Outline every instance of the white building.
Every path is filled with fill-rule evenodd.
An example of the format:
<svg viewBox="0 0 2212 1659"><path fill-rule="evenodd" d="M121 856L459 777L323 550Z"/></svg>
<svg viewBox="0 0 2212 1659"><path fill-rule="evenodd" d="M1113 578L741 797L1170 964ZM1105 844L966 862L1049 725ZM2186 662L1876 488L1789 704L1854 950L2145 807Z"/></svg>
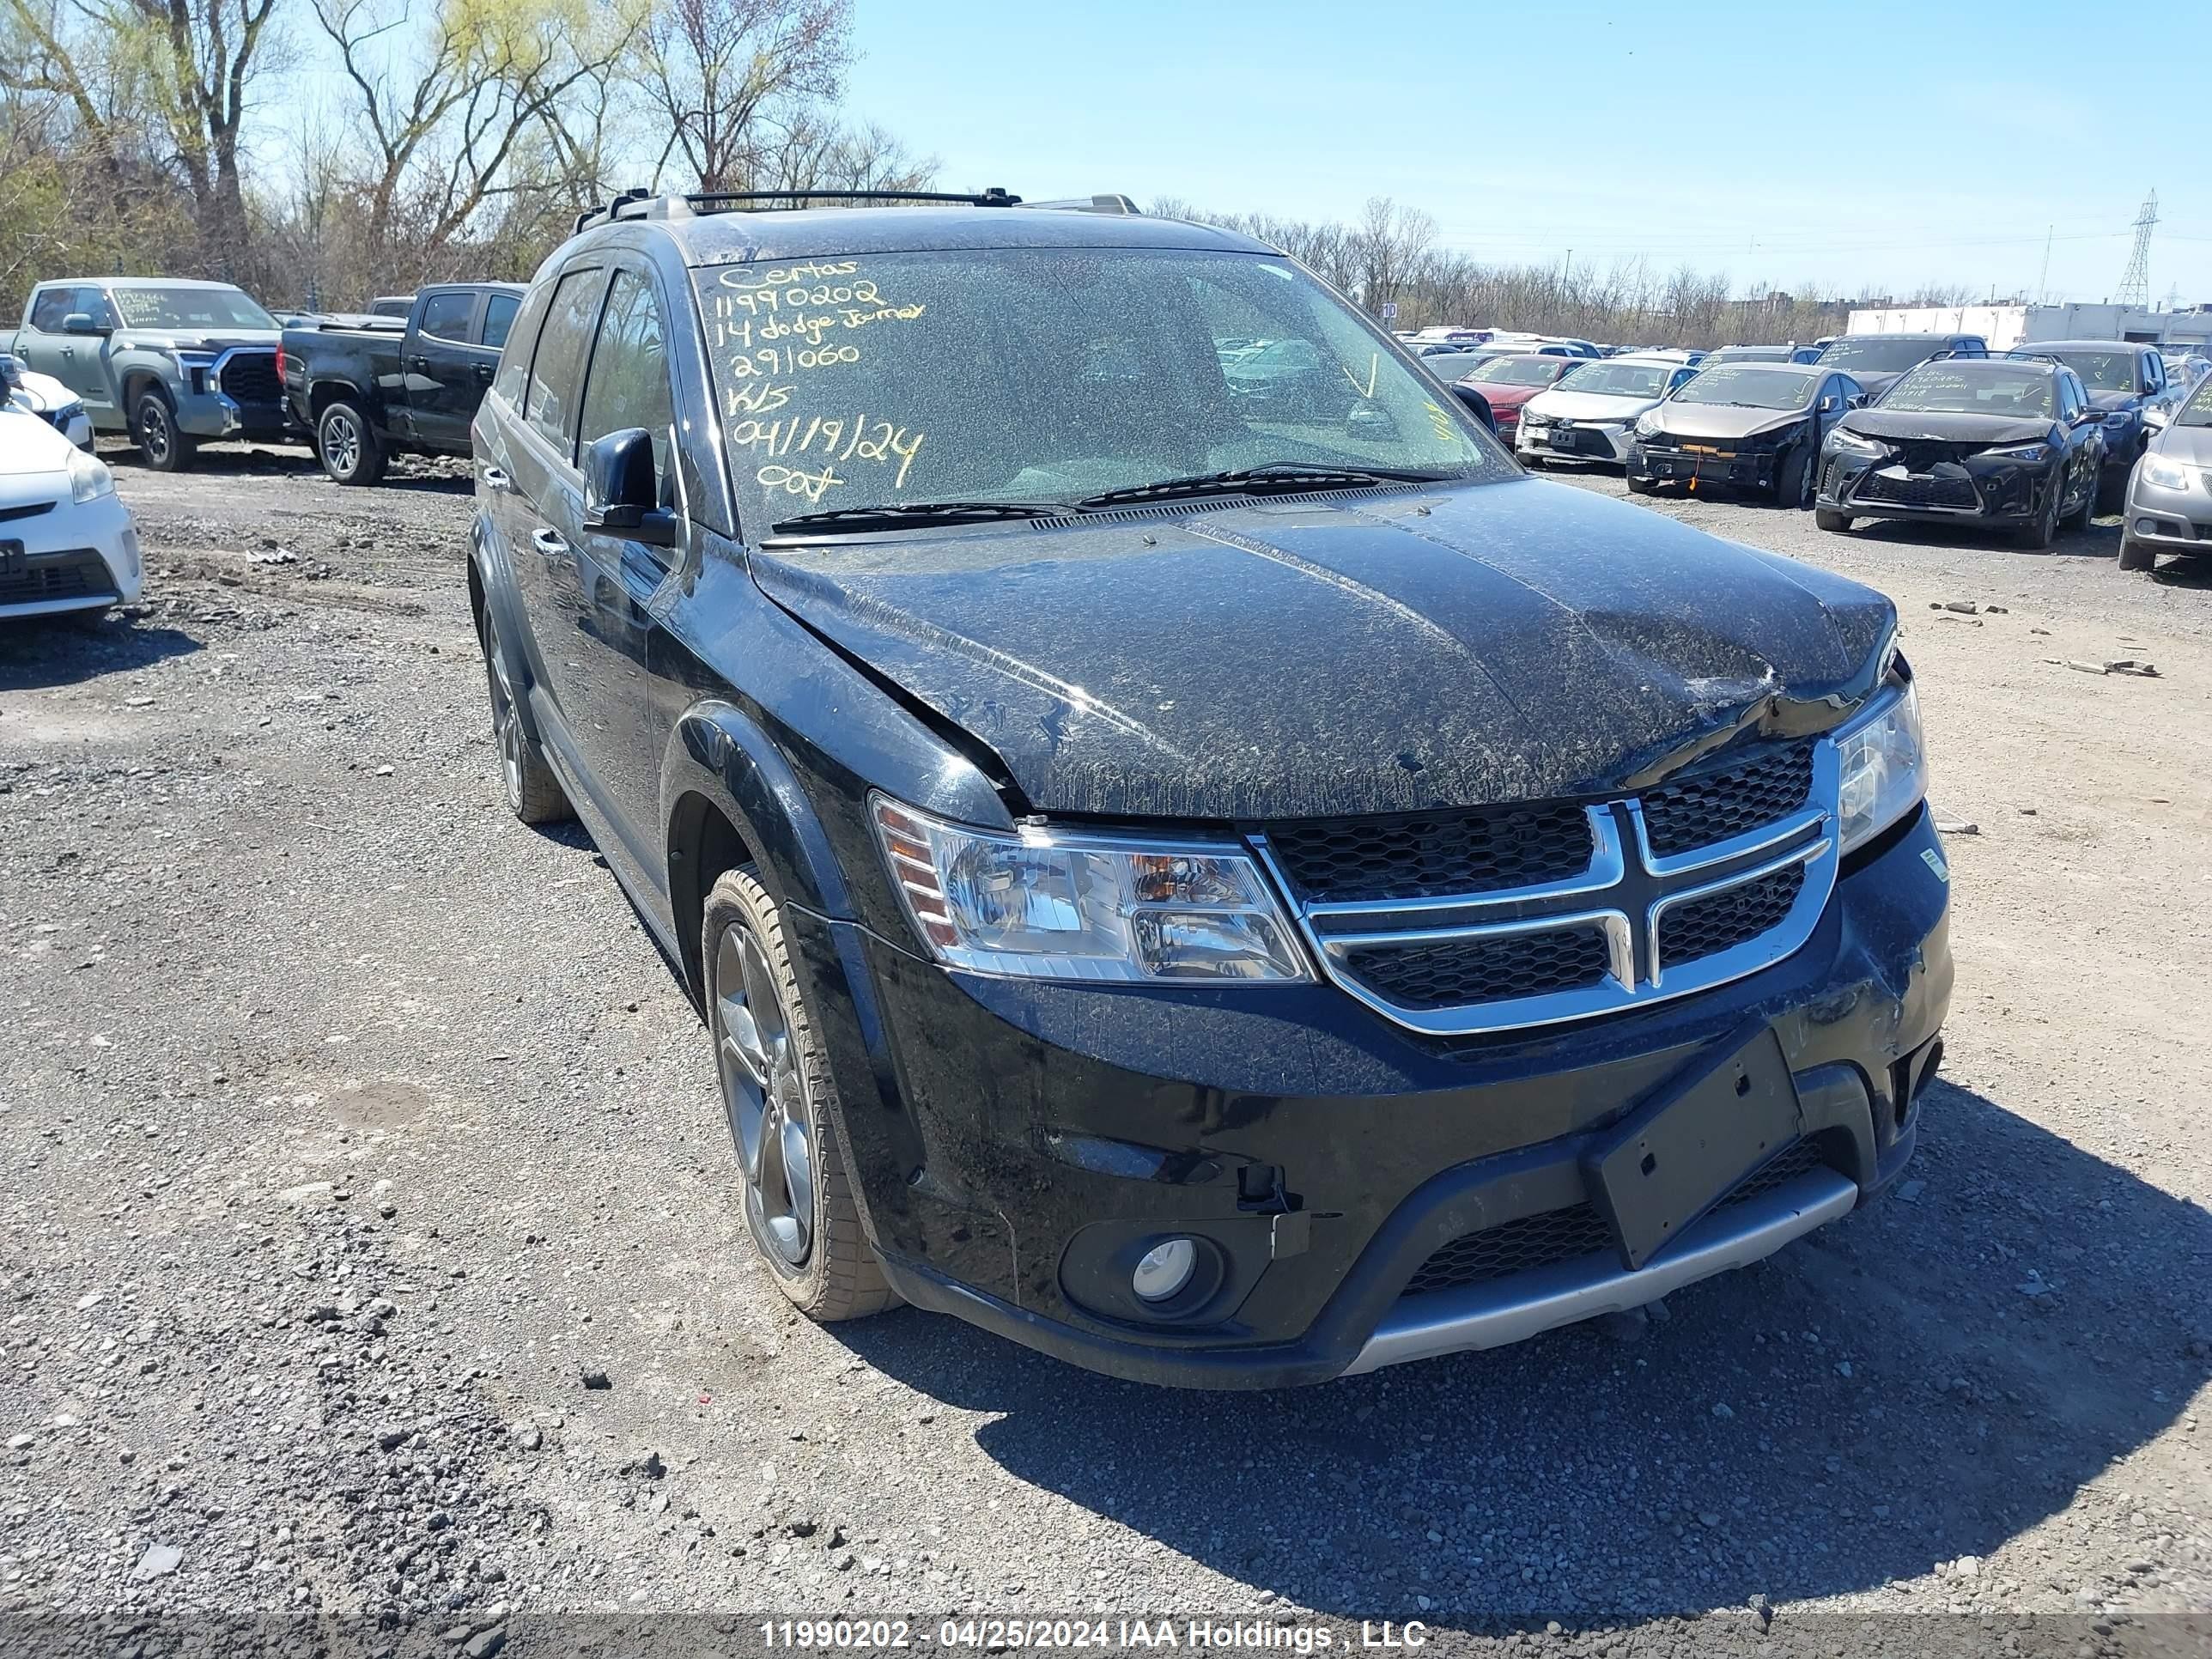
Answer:
<svg viewBox="0 0 2212 1659"><path fill-rule="evenodd" d="M1856 308L1850 313L1849 334L1958 332L1980 335L1993 350L2004 350L2028 342L2065 339L2109 339L2151 343L2203 346L2212 340L2212 310L2152 311L2108 304L2033 305L2014 303L1984 306Z"/></svg>

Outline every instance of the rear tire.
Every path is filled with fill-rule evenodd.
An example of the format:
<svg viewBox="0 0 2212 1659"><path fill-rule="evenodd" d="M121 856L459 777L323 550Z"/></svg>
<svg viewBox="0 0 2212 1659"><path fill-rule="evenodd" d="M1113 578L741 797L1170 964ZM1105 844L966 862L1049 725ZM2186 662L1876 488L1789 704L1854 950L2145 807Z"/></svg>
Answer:
<svg viewBox="0 0 2212 1659"><path fill-rule="evenodd" d="M340 485L374 485L385 473L387 457L384 445L364 412L354 404L343 400L331 403L317 421L316 453L327 475Z"/></svg>
<svg viewBox="0 0 2212 1659"><path fill-rule="evenodd" d="M2096 494L2096 510L2099 514L2110 514L2123 512L2130 471L2124 468L2116 471L2110 468L2101 468Z"/></svg>
<svg viewBox="0 0 2212 1659"><path fill-rule="evenodd" d="M2127 572L2146 572L2153 569L2156 561L2156 549L2124 533L2117 562L2118 569Z"/></svg>
<svg viewBox="0 0 2212 1659"><path fill-rule="evenodd" d="M791 956L779 909L750 866L722 873L706 900L702 942L707 1007L726 1110L738 1156L740 1200L756 1248L780 1290L807 1318L827 1324L886 1310L898 1301L862 1228L838 1127L836 1091Z"/></svg>
<svg viewBox="0 0 2212 1659"><path fill-rule="evenodd" d="M1837 510L1815 507L1814 514L1815 525L1820 531L1847 534L1852 528L1854 521L1851 516Z"/></svg>
<svg viewBox="0 0 2212 1659"><path fill-rule="evenodd" d="M480 640L484 652L494 736L500 757L501 790L507 805L521 823L535 825L563 821L574 817L573 808L539 746L525 725L519 691L509 668L488 599L479 622Z"/></svg>
<svg viewBox="0 0 2212 1659"><path fill-rule="evenodd" d="M133 405L130 429L147 466L155 471L173 474L189 468L194 457L197 444L177 426L175 412L167 392L157 386L143 391Z"/></svg>

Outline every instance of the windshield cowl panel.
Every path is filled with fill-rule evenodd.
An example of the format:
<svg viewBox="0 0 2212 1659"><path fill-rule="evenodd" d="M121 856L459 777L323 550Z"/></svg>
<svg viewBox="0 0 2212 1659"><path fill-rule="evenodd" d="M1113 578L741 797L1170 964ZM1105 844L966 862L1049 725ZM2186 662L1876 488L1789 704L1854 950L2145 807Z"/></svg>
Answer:
<svg viewBox="0 0 2212 1659"><path fill-rule="evenodd" d="M822 514L923 503L1060 505L1275 467L1488 481L1516 476L1510 461L1450 398L1346 307L1287 260L1240 252L1144 248L1044 247L899 252L720 265L693 271L743 522L750 531Z"/></svg>

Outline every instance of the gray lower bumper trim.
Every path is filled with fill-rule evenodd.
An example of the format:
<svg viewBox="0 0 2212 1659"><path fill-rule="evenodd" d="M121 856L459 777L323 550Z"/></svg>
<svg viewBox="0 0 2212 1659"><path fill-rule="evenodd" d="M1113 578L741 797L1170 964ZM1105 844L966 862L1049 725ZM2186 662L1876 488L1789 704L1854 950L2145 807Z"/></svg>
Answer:
<svg viewBox="0 0 2212 1659"><path fill-rule="evenodd" d="M1705 1278L1760 1260L1794 1239L1850 1211L1859 1196L1856 1183L1832 1170L1811 1170L1765 1194L1711 1213L1662 1256L1637 1272L1627 1271L1611 1255L1592 1256L1473 1286L1401 1299L1385 1317L1345 1374L1349 1375L1452 1352L1504 1346L1604 1313L1636 1308Z"/></svg>

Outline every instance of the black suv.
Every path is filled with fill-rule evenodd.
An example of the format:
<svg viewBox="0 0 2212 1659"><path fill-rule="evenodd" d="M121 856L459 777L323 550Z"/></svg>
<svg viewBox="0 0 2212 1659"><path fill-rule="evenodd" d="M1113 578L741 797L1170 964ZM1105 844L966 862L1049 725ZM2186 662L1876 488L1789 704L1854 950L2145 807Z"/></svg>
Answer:
<svg viewBox="0 0 2212 1659"><path fill-rule="evenodd" d="M1929 359L1984 358L1989 356L1985 341L1981 336L1954 333L1898 333L1841 336L1830 341L1815 361L1821 366L1838 369L1852 376L1869 401L1875 401L1906 372Z"/></svg>
<svg viewBox="0 0 2212 1659"><path fill-rule="evenodd" d="M2130 472L2148 447L2154 428L2144 416L2152 409L2170 414L2179 390L2169 386L2163 357L2155 346L2110 340L2071 340L2027 343L2006 354L2013 359L2045 359L2063 364L2075 374L2101 419L2105 451L2099 491L2099 512L2118 512L2123 503Z"/></svg>
<svg viewBox="0 0 2212 1659"><path fill-rule="evenodd" d="M1759 1258L1876 1193L1909 1158L1952 986L1946 865L1927 811L1917 702L1888 600L1861 586L1597 495L1531 479L1390 338L1281 252L1234 234L1099 207L1037 210L998 193L919 204L766 211L735 197L623 200L586 220L538 272L474 430L478 509L469 564L508 799L527 822L578 813L702 1011L715 1048L750 1232L779 1285L810 1316L840 1320L906 1299L1097 1369L1164 1382L1249 1387L1305 1381L1528 1336ZM1314 371L1288 386L1224 372L1224 342L1277 341Z"/></svg>

